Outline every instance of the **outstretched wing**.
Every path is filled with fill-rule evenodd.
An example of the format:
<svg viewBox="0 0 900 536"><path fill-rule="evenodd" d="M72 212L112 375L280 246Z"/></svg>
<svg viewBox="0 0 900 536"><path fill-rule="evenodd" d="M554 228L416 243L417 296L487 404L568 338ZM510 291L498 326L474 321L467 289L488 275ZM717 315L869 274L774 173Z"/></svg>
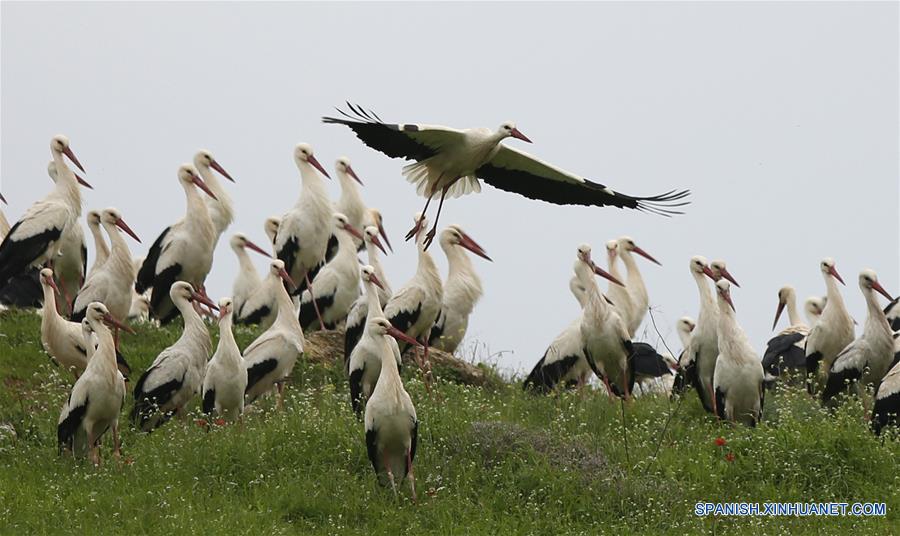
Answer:
<svg viewBox="0 0 900 536"><path fill-rule="evenodd" d="M629 208L669 216L682 213L678 208L686 205L690 202L684 200L691 193L687 190L673 190L656 196L638 197L627 195L563 170L520 150L501 144L495 156L476 171L476 176L494 187L530 198L562 205L615 206L621 208Z"/></svg>

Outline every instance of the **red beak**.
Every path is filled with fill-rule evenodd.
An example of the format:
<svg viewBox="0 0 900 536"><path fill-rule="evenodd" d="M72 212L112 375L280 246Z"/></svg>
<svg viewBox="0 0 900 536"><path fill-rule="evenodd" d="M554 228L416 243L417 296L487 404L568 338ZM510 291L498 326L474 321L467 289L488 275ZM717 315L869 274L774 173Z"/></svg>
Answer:
<svg viewBox="0 0 900 536"><path fill-rule="evenodd" d="M732 301L730 294L730 292L724 292L726 293L721 293L721 294L723 298L729 305L732 308L733 312L737 312Z"/></svg>
<svg viewBox="0 0 900 536"><path fill-rule="evenodd" d="M207 297L197 292L193 292L191 296L193 300L203 304L214 310L218 311L219 310L218 306L214 303Z"/></svg>
<svg viewBox="0 0 900 536"><path fill-rule="evenodd" d="M119 329L127 332L131 334L135 334L135 331L129 326L120 321L110 314L106 314L103 318L104 322L111 326L115 327Z"/></svg>
<svg viewBox="0 0 900 536"><path fill-rule="evenodd" d="M404 333L396 328L392 326L387 330L387 334L393 337L398 340L406 342L412 345L421 347L423 346L420 342Z"/></svg>
<svg viewBox="0 0 900 536"><path fill-rule="evenodd" d="M387 256L387 252L376 234L371 237L371 242L377 247Z"/></svg>
<svg viewBox="0 0 900 536"><path fill-rule="evenodd" d="M75 177L77 182L81 185L89 189L93 189L92 185L91 185L76 173L72 172Z"/></svg>
<svg viewBox="0 0 900 536"><path fill-rule="evenodd" d="M774 330L783 311L785 307L785 302L781 301L779 301L779 302L776 313L772 328Z"/></svg>
<svg viewBox="0 0 900 536"><path fill-rule="evenodd" d="M485 259L492 262L492 259L486 254L485 250L468 235L460 230L461 237L459 243L460 246Z"/></svg>
<svg viewBox="0 0 900 536"><path fill-rule="evenodd" d="M216 161L212 160L209 166L232 182L236 182L225 169Z"/></svg>
<svg viewBox="0 0 900 536"><path fill-rule="evenodd" d="M511 136L515 138L519 139L528 143L532 143L532 141L516 128L513 128L511 132Z"/></svg>
<svg viewBox="0 0 900 536"><path fill-rule="evenodd" d="M219 312L219 316L218 321L220 324L222 320L232 311L230 308L226 307L220 307Z"/></svg>
<svg viewBox="0 0 900 536"><path fill-rule="evenodd" d="M738 283L726 268L723 267L720 271L721 272L721 276L739 288L741 287Z"/></svg>
<svg viewBox="0 0 900 536"><path fill-rule="evenodd" d="M63 151L63 152L81 171L87 173L83 167L74 154L70 147L66 146Z"/></svg>
<svg viewBox="0 0 900 536"><path fill-rule="evenodd" d="M373 273L369 276L369 281L376 285L378 287L383 290L386 290L379 278Z"/></svg>
<svg viewBox="0 0 900 536"><path fill-rule="evenodd" d="M881 286L879 282L875 281L872 285L872 289L878 292L883 296L889 301L893 301L893 299L887 291Z"/></svg>
<svg viewBox="0 0 900 536"><path fill-rule="evenodd" d="M125 222L122 218L118 218L116 222L116 226L118 227L129 235L139 243L141 243L141 241L137 235L134 232Z"/></svg>
<svg viewBox="0 0 900 536"><path fill-rule="evenodd" d="M843 280L836 270L834 266L830 266L832 267L829 267L828 274L836 278L841 284L846 286Z"/></svg>
<svg viewBox="0 0 900 536"><path fill-rule="evenodd" d="M324 168L319 162L313 155L309 155L307 161L312 165L325 176L330 179L330 175L326 172Z"/></svg>
<svg viewBox="0 0 900 536"><path fill-rule="evenodd" d="M716 278L714 274L711 269L707 266L704 266L703 271L704 274L715 282Z"/></svg>
<svg viewBox="0 0 900 536"><path fill-rule="evenodd" d="M364 186L363 182L361 180L357 175L351 166L347 166L347 173L362 186Z"/></svg>
<svg viewBox="0 0 900 536"><path fill-rule="evenodd" d="M217 200L217 198L213 192L209 188L203 180L197 175L192 175L192 181L196 186L202 190L209 196L215 200Z"/></svg>
<svg viewBox="0 0 900 536"><path fill-rule="evenodd" d="M633 252L639 255L656 264L661 266L661 263L654 258L641 248L636 246L633 248Z"/></svg>
<svg viewBox="0 0 900 536"><path fill-rule="evenodd" d="M344 230L359 240L364 241L363 235L356 228L349 224L345 224L343 227Z"/></svg>
<svg viewBox="0 0 900 536"><path fill-rule="evenodd" d="M593 270L595 274L605 278L610 281L620 286L624 287L625 285L618 280L613 276L598 266L592 261L590 263Z"/></svg>
<svg viewBox="0 0 900 536"><path fill-rule="evenodd" d="M279 272L279 276L289 285L292 290L296 288L296 285L291 277L286 270L282 268Z"/></svg>
<svg viewBox="0 0 900 536"><path fill-rule="evenodd" d="M379 220L378 225L379 233L384 240L388 248L393 252L393 250L385 230L381 222Z"/></svg>
<svg viewBox="0 0 900 536"><path fill-rule="evenodd" d="M56 294L61 296L62 294L57 285L54 279L51 275L51 277L43 280L53 289Z"/></svg>
<svg viewBox="0 0 900 536"><path fill-rule="evenodd" d="M245 240L245 247L254 251L268 258L272 258L270 254L264 250L254 243L249 240Z"/></svg>

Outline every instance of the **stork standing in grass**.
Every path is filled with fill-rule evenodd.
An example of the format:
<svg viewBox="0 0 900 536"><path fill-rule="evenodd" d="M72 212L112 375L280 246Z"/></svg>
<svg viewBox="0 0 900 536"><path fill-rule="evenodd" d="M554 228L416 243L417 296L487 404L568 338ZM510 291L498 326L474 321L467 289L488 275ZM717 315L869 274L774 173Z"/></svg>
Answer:
<svg viewBox="0 0 900 536"><path fill-rule="evenodd" d="M358 341L350 353L345 355L345 361L348 373L351 407L359 415L362 410L362 403L370 397L381 373L381 353L382 343L381 336L369 330L378 325L366 322L366 318L380 318L384 316L382 308L377 296L377 291L381 289L382 285L376 274L375 270L371 265L366 265L361 268L361 277L365 290L367 310L367 315L363 318L364 326ZM401 366L401 355L397 341L391 338L388 342L396 359L398 368Z"/></svg>
<svg viewBox="0 0 900 536"><path fill-rule="evenodd" d="M372 267L374 274L379 281L380 286L376 287L376 295L379 302L379 310L383 309L392 295L392 290L388 283L379 257L378 250L385 251L379 237L379 229L375 226L367 226L363 232L364 242L368 260L368 265ZM353 304L347 316L347 321L345 327L345 361L349 360L351 351L358 341L364 329L366 319L370 309L368 304L369 294L364 292ZM383 316L383 312L379 314Z"/></svg>
<svg viewBox="0 0 900 536"><path fill-rule="evenodd" d="M378 351L381 358L381 367L378 381L366 405L365 420L366 441L368 457L377 475L385 473L396 495L397 477L401 480L408 477L413 500L417 501L413 466L417 445L418 422L414 406L409 395L404 388L397 365L396 357L387 338L392 337L406 344L418 345L418 342L393 326L383 317L374 317L367 320L368 325L366 329L379 344Z"/></svg>
<svg viewBox="0 0 900 536"><path fill-rule="evenodd" d="M790 371L803 371L805 376L806 361L804 348L809 331L808 325L803 322L797 309L796 290L790 285L781 288L778 293L779 300L773 325L774 330L784 310L788 312L789 326L768 341L766 350L762 361L766 376L767 383L774 382L785 368ZM806 308L807 314L814 310L815 304L808 301Z"/></svg>
<svg viewBox="0 0 900 536"><path fill-rule="evenodd" d="M316 275L312 282L313 293L308 289L303 292L300 300L299 319L301 327L308 333L317 329L320 325L325 329L333 329L345 321L352 306L359 296L359 261L357 255L357 240L363 241L363 234L350 224L347 217L340 213L334 213L332 217L335 234L338 240L338 253Z"/></svg>
<svg viewBox="0 0 900 536"><path fill-rule="evenodd" d="M235 323L242 323L244 316L243 307L254 295L258 291L262 281L246 249L257 252L267 258L271 258L270 254L254 243L241 233L237 233L230 239L230 245L238 260L239 268L232 287L232 296L233 318Z"/></svg>
<svg viewBox="0 0 900 536"><path fill-rule="evenodd" d="M900 333L894 333L894 355L891 368L882 380L876 391L871 421L872 428L876 435L880 435L884 427L889 425L900 426ZM897 303L896 299L892 304Z"/></svg>
<svg viewBox="0 0 900 536"><path fill-rule="evenodd" d="M837 285L838 282L844 284L836 269L834 260L829 257L820 262L820 270L825 280L827 291L827 305L816 325L811 329L807 338L805 352L806 358L807 386L810 393L814 393L819 382L820 374L825 375L829 372L839 352L845 348L854 340L854 323L847 310Z"/></svg>
<svg viewBox="0 0 900 536"><path fill-rule="evenodd" d="M385 124L375 114L349 104L352 115L339 110L346 118L323 117L323 122L347 126L368 146L390 157L415 161L403 168L403 174L408 181L416 185L417 193L427 198L422 214L423 219L433 197L440 192L440 199L434 226L425 237L427 247L435 236L445 196L456 197L481 190L479 178L497 188L555 204L575 204L593 206L617 206L668 215L678 213L675 209L685 204L682 200L690 194L686 191L671 191L657 196L636 197L623 194L542 161L533 156L501 143L509 137L532 143L512 122L505 122L497 129L481 128L460 130L436 125L406 124ZM408 234L407 239L417 235L424 223L421 218Z"/></svg>
<svg viewBox="0 0 900 536"><path fill-rule="evenodd" d="M52 261L55 275L58 279L58 283L64 302L64 310L67 315L73 311L73 303L85 279L87 268L87 251L83 227L77 217L72 222L61 235L59 241L59 253ZM58 175L56 162L52 160L48 163L48 174L54 183L56 184Z"/></svg>
<svg viewBox="0 0 900 536"><path fill-rule="evenodd" d="M676 332L682 345L682 350L676 362L676 372L672 387L672 394L677 395L683 394L690 387L696 387L697 380L695 363L693 361L689 362L685 357L685 353L690 345L693 332L696 327L696 323L693 318L685 316L678 319L676 323Z"/></svg>
<svg viewBox="0 0 900 536"><path fill-rule="evenodd" d="M110 250L101 230L101 216L99 211L92 210L87 213L86 219L88 227L93 239L94 247L94 260L87 273L86 279L101 266L109 256Z"/></svg>
<svg viewBox="0 0 900 536"><path fill-rule="evenodd" d="M232 330L232 321L234 310L232 298L224 298L218 302L220 337L216 351L207 365L202 388L202 410L209 415L214 414L229 421L234 421L241 418L244 406L244 395L247 384L247 374L240 351L234 338Z"/></svg>
<svg viewBox="0 0 900 536"><path fill-rule="evenodd" d="M118 459L120 455L120 445L118 431L118 418L122 408L126 392L124 379L116 368L116 353L112 334L105 324L109 324L121 329L129 329L111 316L103 304L94 302L89 305L85 318L92 332L96 335L99 343L82 375L77 380L59 418L57 432L60 451L69 450L77 457L84 457L89 451L92 462L96 465L100 465L99 440L106 431L111 429L113 436L113 454ZM84 336L84 345L90 345L90 339Z"/></svg>
<svg viewBox="0 0 900 536"><path fill-rule="evenodd" d="M822 393L823 402L828 403L840 393L848 391L857 391L860 379L864 386L872 386L876 391L878 386L891 367L894 354L893 332L875 294L879 293L890 301L894 300L878 281L877 275L871 268L860 272L858 283L867 304L867 317L862 334L837 355L829 372L825 387Z"/></svg>
<svg viewBox="0 0 900 536"><path fill-rule="evenodd" d="M745 333L738 324L735 317L735 311L730 292L730 281L723 279L716 283L718 310L718 339L719 357L716 364L714 379L715 399L715 408L719 418L754 426L761 421L764 401L764 372L759 358L748 341Z"/></svg>
<svg viewBox="0 0 900 536"><path fill-rule="evenodd" d="M696 380L694 384L704 408L709 412L714 412L714 406L713 379L716 361L719 352L717 334L718 317L719 311L716 300L707 278L715 280L715 276L705 258L700 256L695 256L690 261L689 267L698 289L700 300L700 310L698 315L696 327L692 333L690 343L683 354L679 364L680 369L685 371L686 378L689 374L696 374ZM690 373L692 367L694 372Z"/></svg>
<svg viewBox="0 0 900 536"><path fill-rule="evenodd" d="M466 333L470 315L483 293L481 282L465 250L489 261L492 261L483 248L457 225L450 225L441 234L439 241L448 261L448 275L443 288L442 307L429 336L428 345L452 354L458 348Z"/></svg>
<svg viewBox="0 0 900 536"><path fill-rule="evenodd" d="M163 230L150 249L138 274L135 288L139 294L152 287L151 306L153 314L164 325L178 316L178 310L170 300L169 291L175 281L186 281L200 292L212 265L213 253L217 235L206 204L197 189L203 190L209 197L216 197L193 166L185 164L178 169L178 178L186 196L186 213L182 220Z"/></svg>
<svg viewBox="0 0 900 536"><path fill-rule="evenodd" d="M192 301L203 303L212 308L216 305L200 294L187 282L179 281L171 286L170 293L172 301L184 320L184 329L179 339L160 353L138 381L134 390L134 405L131 415L132 422L140 431L149 432L167 422L173 414L183 415L185 407L201 388L205 370L211 351L211 342L206 325L193 306Z"/></svg>
<svg viewBox="0 0 900 536"><path fill-rule="evenodd" d="M52 156L57 168L57 180L54 189L44 198L31 206L5 236L0 246L0 287L4 287L10 279L25 272L29 267L39 267L45 263L53 261L59 250L61 237L66 230L75 224L81 213L82 205L79 184L90 187L88 183L76 176L65 163L64 156L73 162L79 169L84 170L70 147L68 139L64 136L59 135L52 138L50 146Z"/></svg>
<svg viewBox="0 0 900 536"><path fill-rule="evenodd" d="M278 395L277 402L279 408L284 408L283 397L284 380L290 375L297 360L303 355L305 339L285 284L292 288L295 284L285 269L283 261L275 259L270 265L270 274L265 284L274 295L277 305L277 315L272 325L247 347L243 352L248 381L245 393L246 403L252 403L259 397L276 387Z"/></svg>

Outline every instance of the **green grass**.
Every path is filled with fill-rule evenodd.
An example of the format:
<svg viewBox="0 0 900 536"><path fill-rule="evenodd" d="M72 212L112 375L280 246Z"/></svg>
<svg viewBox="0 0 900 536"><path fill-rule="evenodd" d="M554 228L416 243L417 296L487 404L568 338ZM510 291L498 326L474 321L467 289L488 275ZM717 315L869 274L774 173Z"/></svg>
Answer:
<svg viewBox="0 0 900 536"><path fill-rule="evenodd" d="M0 314L0 421L12 426L17 434L0 436L0 534L201 533L248 532L272 534L555 534L724 532L811 533L861 530L868 534L890 534L900 525L900 442L873 438L864 421L862 404L851 401L833 417L801 393L785 390L767 398L767 421L754 430L717 423L704 414L693 394L679 405L661 397L636 400L627 406L628 446L622 441L621 406L596 393L541 397L523 394L518 385L496 385L486 389L443 382L435 386L441 400L427 396L422 382L407 376L406 386L416 404L420 422L416 467L420 503L412 504L406 485L399 500L377 483L366 456L363 427L350 410L341 367L299 363L287 392L287 410L278 413L270 399L245 419L245 427L216 427L210 432L191 421L174 421L148 436L131 431L123 415L123 450L128 464L112 463L107 439L103 453L107 461L99 468L56 455L56 420L72 379L52 365L40 346L38 317L31 313ZM884 518L697 518L692 514L696 501L886 501L888 512ZM138 375L180 330L145 327L123 340L123 351ZM666 418L677 408L656 459L653 455ZM241 347L254 338L252 331L237 333ZM714 446L718 435L728 440L725 447Z"/></svg>

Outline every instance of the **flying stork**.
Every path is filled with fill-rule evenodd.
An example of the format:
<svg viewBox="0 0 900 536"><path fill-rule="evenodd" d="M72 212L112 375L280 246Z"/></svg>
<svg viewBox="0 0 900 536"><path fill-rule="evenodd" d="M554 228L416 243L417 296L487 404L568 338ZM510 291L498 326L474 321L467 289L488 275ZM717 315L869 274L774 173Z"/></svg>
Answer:
<svg viewBox="0 0 900 536"><path fill-rule="evenodd" d="M717 328L719 356L716 363L713 382L715 391L715 409L719 419L742 423L749 426L755 426L762 418L765 391L764 386L764 372L759 357L752 348L745 333L738 324L735 317L735 310L730 292L730 282L723 278L716 283L718 307L719 311Z"/></svg>
<svg viewBox="0 0 900 536"><path fill-rule="evenodd" d="M230 239L230 246L238 259L239 267L232 288L233 323L240 324L244 319L244 306L259 290L262 281L251 259L246 250L249 249L271 259L271 255L259 246L252 242L243 233L237 233Z"/></svg>
<svg viewBox="0 0 900 536"><path fill-rule="evenodd" d="M810 394L814 394L818 383L820 374L825 375L830 371L837 355L854 340L854 323L847 310L837 285L838 281L843 285L843 281L836 269L834 260L829 257L820 262L820 270L824 278L827 290L827 304L819 320L809 333L805 349L807 381L807 387Z"/></svg>
<svg viewBox="0 0 900 536"><path fill-rule="evenodd" d="M138 274L135 289L140 294L152 287L151 304L152 314L164 325L177 317L178 311L170 299L169 290L175 281L188 281L201 294L203 284L212 264L214 247L217 235L206 205L196 188L203 190L209 197L216 198L192 164L183 164L178 171L178 178L186 196L186 213L182 220L164 229L151 247Z"/></svg>
<svg viewBox="0 0 900 536"><path fill-rule="evenodd" d="M220 338L215 352L207 365L202 386L202 410L208 415L215 415L232 422L241 418L244 407L244 394L247 384L247 374L240 351L235 340L232 330L232 321L234 310L232 298L224 298L219 301L219 318Z"/></svg>
<svg viewBox="0 0 900 536"><path fill-rule="evenodd" d="M466 334L469 318L475 306L483 293L481 281L465 251L465 249L480 257L492 262L492 260L481 246L476 242L458 225L450 225L440 234L439 243L448 261L448 274L444 287L441 309L429 336L428 345L452 354L456 350Z"/></svg>
<svg viewBox="0 0 900 536"><path fill-rule="evenodd" d="M495 130L480 128L460 130L438 125L384 123L373 113L348 103L350 113L338 110L345 118L322 117L324 123L345 125L354 131L358 138L370 147L390 157L415 161L402 169L407 181L416 184L417 193L427 198L422 214L424 218L431 199L440 191L440 199L434 225L426 237L426 246L434 239L444 198L455 197L481 190L479 178L495 187L531 198L562 205L614 206L665 215L679 214L678 207L685 205L689 192L673 190L660 195L644 197L626 195L540 160L529 154L501 143L505 138L515 138L528 143L532 142L511 122L505 122ZM420 219L408 234L407 239L413 238L423 223Z"/></svg>
<svg viewBox="0 0 900 536"><path fill-rule="evenodd" d="M73 225L81 213L81 197L78 185L91 186L71 171L64 161L63 156L67 157L83 172L83 168L71 149L67 137L60 135L52 137L50 148L53 159L57 167L57 181L53 190L43 199L32 205L17 223L13 225L0 244L0 287L4 287L10 279L26 271L29 266L39 267L48 261L52 262L59 250L59 242L63 232Z"/></svg>

